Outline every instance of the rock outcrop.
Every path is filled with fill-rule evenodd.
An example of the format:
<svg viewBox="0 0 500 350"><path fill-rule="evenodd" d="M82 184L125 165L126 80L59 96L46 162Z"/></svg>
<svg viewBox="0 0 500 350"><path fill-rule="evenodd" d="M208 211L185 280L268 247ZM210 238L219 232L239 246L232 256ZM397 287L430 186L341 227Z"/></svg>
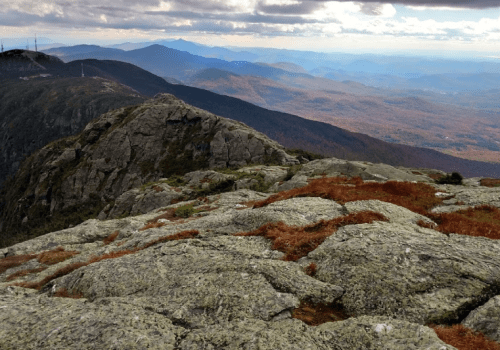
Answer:
<svg viewBox="0 0 500 350"><path fill-rule="evenodd" d="M241 123L217 116L188 105L171 95L163 94L140 105L119 109L105 114L88 124L80 134L47 145L27 159L14 179L7 183L0 232L34 232L41 229L46 232L76 224L89 217L95 217L105 207L127 191L147 183L176 174L180 175L200 169L238 167L259 163L290 165L300 163L295 158L286 154L281 145Z"/></svg>
<svg viewBox="0 0 500 350"><path fill-rule="evenodd" d="M486 189L473 184L462 186L434 185L426 171L331 159L313 161L301 166L250 166L234 171L198 170L179 176L151 177L152 182L125 191L98 216L74 227L50 233L0 250L0 345L6 348L46 349L64 348L243 349L456 349L440 340L429 324L461 323L498 341L498 298L500 291L500 243L495 239L439 232L431 217L391 202L379 189L374 199L344 201L321 197L319 192L275 201L265 206L257 205L285 185L295 189L299 178L306 186L311 181L340 175L365 177L367 186L387 185L384 193L408 196L386 180L421 182L439 201L438 208L456 208L456 197L460 197L460 208L487 203L496 189ZM149 117L111 138L113 126L128 117L108 115L97 123L104 128L90 127L72 145L80 142L81 155L93 150L85 165L94 170L107 164L101 161L100 140L115 140L122 146L120 154L113 155L108 163L133 173L132 152L139 159L145 159L146 150L126 151L136 136L153 149L156 141L148 141L143 125L152 125ZM295 237L310 251L298 260L286 258L287 244L298 244L284 236L275 241L272 234L265 237L258 235L274 225L279 228L275 233L303 230L307 235ZM150 101L142 115L175 105L173 113L184 125L197 116L179 114L182 103L164 95L159 101ZM332 220L344 223L323 240L307 242L307 236L316 234ZM70 147L58 150L54 163L74 160L74 154ZM369 212L379 213L374 222L360 223L348 219ZM253 180L268 193L236 186L244 179ZM234 124L241 140L247 128ZM358 185L346 182L341 188L347 192ZM130 123L142 113L129 111ZM293 159L283 156L282 163L293 163ZM240 162L236 155L228 160ZM290 242L280 246L279 239ZM96 142L84 145L84 139ZM101 147L110 147L110 141Z"/></svg>

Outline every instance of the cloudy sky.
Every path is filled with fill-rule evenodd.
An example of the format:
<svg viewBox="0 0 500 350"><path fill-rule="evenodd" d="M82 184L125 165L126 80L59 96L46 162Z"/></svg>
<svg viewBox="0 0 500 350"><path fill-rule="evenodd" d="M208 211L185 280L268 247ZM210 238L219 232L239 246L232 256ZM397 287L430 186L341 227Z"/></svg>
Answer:
<svg viewBox="0 0 500 350"><path fill-rule="evenodd" d="M500 0L388 0L356 2L319 0L86 0L79 1L65 0L5 0L0 8L0 36L6 44L13 38L33 38L35 31L38 36L69 45L85 43L105 44L175 38L180 38L214 46L254 46L327 51L339 51L360 50L369 52L384 50L430 50L495 53L500 47Z"/></svg>

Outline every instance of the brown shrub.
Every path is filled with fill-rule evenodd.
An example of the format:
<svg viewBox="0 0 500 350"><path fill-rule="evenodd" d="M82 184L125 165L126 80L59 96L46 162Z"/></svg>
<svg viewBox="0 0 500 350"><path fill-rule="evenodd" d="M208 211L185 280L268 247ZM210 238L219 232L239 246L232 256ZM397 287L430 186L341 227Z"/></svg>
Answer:
<svg viewBox="0 0 500 350"><path fill-rule="evenodd" d="M490 187L499 187L500 185L500 179L497 179L485 178L480 180L480 184L481 186Z"/></svg>
<svg viewBox="0 0 500 350"><path fill-rule="evenodd" d="M310 276L313 277L315 276L317 269L317 265L314 263L312 263L308 265L305 270L305 273Z"/></svg>
<svg viewBox="0 0 500 350"><path fill-rule="evenodd" d="M443 178L443 174L437 173L431 173L427 174L427 176L434 180L437 180L441 178L442 176Z"/></svg>
<svg viewBox="0 0 500 350"><path fill-rule="evenodd" d="M254 208L262 207L274 202L291 198L308 196L311 197L319 197L333 200L342 204L352 201L376 199L398 205L420 214L426 214L427 210L441 203L442 199L435 197L436 190L432 186L421 183L416 183L389 181L385 183L365 183L359 178L348 179L342 178L322 178L312 180L307 186L278 193L262 201L255 203Z"/></svg>
<svg viewBox="0 0 500 350"><path fill-rule="evenodd" d="M0 274L13 267L16 267L21 265L28 261L33 259L37 257L37 254L24 254L26 255L21 255L11 256L0 259Z"/></svg>
<svg viewBox="0 0 500 350"><path fill-rule="evenodd" d="M6 281L10 281L29 274L33 273L37 273L42 271L46 269L48 267L38 267L40 268L27 269L18 271L8 276L7 275Z"/></svg>
<svg viewBox="0 0 500 350"><path fill-rule="evenodd" d="M152 222L147 224L138 231L142 231L153 228L158 228L166 225L165 224L164 222Z"/></svg>
<svg viewBox="0 0 500 350"><path fill-rule="evenodd" d="M337 303L325 304L319 303L315 304L311 302L306 302L302 301L299 307L295 309L292 314L292 317L298 319L311 326L317 326L324 323L328 322L332 322L345 320L350 317L344 310L341 304Z"/></svg>
<svg viewBox="0 0 500 350"><path fill-rule="evenodd" d="M460 324L457 324L450 327L446 327L433 325L429 326L433 328L439 338L444 342L460 350L500 350L500 344L488 339L481 333L465 327Z"/></svg>
<svg viewBox="0 0 500 350"><path fill-rule="evenodd" d="M366 211L352 214L330 220L322 220L317 223L302 227L294 226L288 226L282 222L274 223L268 223L253 231L234 234L237 236L263 236L273 241L272 249L281 251L286 254L282 259L286 261L296 261L318 247L324 240L335 232L340 227L352 224L372 223L374 221L388 221L385 217L378 213Z"/></svg>
<svg viewBox="0 0 500 350"><path fill-rule="evenodd" d="M200 234L198 230L185 230L187 231L182 231L173 235L165 236L159 238L149 242L144 246L139 249L145 249L159 243L164 242L175 240L190 239L194 238L198 235Z"/></svg>
<svg viewBox="0 0 500 350"><path fill-rule="evenodd" d="M480 236L492 239L500 239L500 210L495 207L487 205L476 206L476 207L458 211L452 213L428 214L426 215L438 224L434 229L444 233L452 233L473 236Z"/></svg>
<svg viewBox="0 0 500 350"><path fill-rule="evenodd" d="M80 253L76 251L65 251L63 247L58 247L53 250L45 252L39 254L37 258L38 262L39 262L46 265L53 265L64 261Z"/></svg>
<svg viewBox="0 0 500 350"><path fill-rule="evenodd" d="M103 239L103 241L104 245L108 245L114 241L118 236L119 235L119 231L114 231L114 232L110 234L110 235Z"/></svg>
<svg viewBox="0 0 500 350"><path fill-rule="evenodd" d="M69 293L67 289L65 288L59 288L53 295L53 297L61 297L77 299L84 297L82 293Z"/></svg>
<svg viewBox="0 0 500 350"><path fill-rule="evenodd" d="M102 260L118 258L127 255L132 254L156 244L167 241L193 238L199 234L199 231L195 230L186 230L173 235L161 237L147 243L143 247L112 252L98 256L93 256L89 258L87 262L79 262L68 265L55 271L53 274L46 277L38 282L21 282L12 284L12 285L40 290L44 285L54 279L61 277L70 273L77 269Z"/></svg>
<svg viewBox="0 0 500 350"><path fill-rule="evenodd" d="M164 190L163 188L157 185L156 185L151 188L157 192L163 192Z"/></svg>
<svg viewBox="0 0 500 350"><path fill-rule="evenodd" d="M81 267L88 265L88 263L84 262L78 262L76 263L70 264L64 267L57 270L51 275L47 276L39 282L26 282L14 283L13 285L22 287L26 288L30 288L40 290L45 284L54 279L64 276Z"/></svg>

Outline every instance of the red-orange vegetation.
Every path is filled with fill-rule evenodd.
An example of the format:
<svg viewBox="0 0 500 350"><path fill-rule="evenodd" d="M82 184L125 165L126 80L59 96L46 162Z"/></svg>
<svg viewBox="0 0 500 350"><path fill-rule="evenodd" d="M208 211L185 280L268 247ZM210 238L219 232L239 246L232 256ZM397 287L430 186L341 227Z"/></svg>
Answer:
<svg viewBox="0 0 500 350"><path fill-rule="evenodd" d="M81 267L88 265L88 263L84 262L78 262L76 263L70 264L64 267L57 270L51 275L47 276L39 282L24 282L14 283L13 285L22 287L26 288L30 288L40 290L45 284L54 279L64 276Z"/></svg>
<svg viewBox="0 0 500 350"><path fill-rule="evenodd" d="M145 249L156 244L169 241L185 239L192 239L196 237L196 236L200 234L198 230L185 230L187 231L182 231L173 235L165 236L159 238L149 242L144 246L139 249Z"/></svg>
<svg viewBox="0 0 500 350"><path fill-rule="evenodd" d="M58 247L53 250L45 252L39 254L37 258L38 262L39 262L46 265L53 265L64 261L80 253L76 251L65 251L63 247Z"/></svg>
<svg viewBox="0 0 500 350"><path fill-rule="evenodd" d="M480 236L492 239L500 239L500 209L487 205L476 206L476 207L458 211L453 213L427 214L427 216L437 223L437 227L432 228L436 230L445 233L453 233L472 236Z"/></svg>
<svg viewBox="0 0 500 350"><path fill-rule="evenodd" d="M154 224L158 222L158 220L163 219L165 219L171 221L175 221L182 220L182 218L180 217L175 216L175 208L168 208L170 209L160 210L164 212L164 213L147 222L149 224Z"/></svg>
<svg viewBox="0 0 500 350"><path fill-rule="evenodd" d="M112 259L122 257L122 256L136 253L139 249L135 248L137 249L133 249L129 250L129 249L118 251L108 253L98 256L91 256L88 261L86 265L90 264L104 260L108 259Z"/></svg>
<svg viewBox="0 0 500 350"><path fill-rule="evenodd" d="M296 197L319 197L336 201L342 204L353 201L376 199L404 207L410 210L423 215L431 208L441 203L442 199L435 197L436 190L430 185L419 183L389 181L385 183L365 183L359 178L345 179L347 178L321 178L312 180L307 186L278 193L262 201L256 203L253 207L257 208L262 207L274 202Z"/></svg>
<svg viewBox="0 0 500 350"><path fill-rule="evenodd" d="M286 261L296 261L315 249L339 228L343 226L354 224L371 223L375 221L388 221L383 215L373 212L365 211L329 220L322 220L317 223L301 227L297 226L288 226L282 222L274 223L268 223L253 231L235 234L238 236L263 236L273 241L272 249L281 251L286 254L282 259Z"/></svg>
<svg viewBox="0 0 500 350"><path fill-rule="evenodd" d="M104 245L107 245L111 243L118 237L119 233L119 231L115 231L112 233L103 240Z"/></svg>
<svg viewBox="0 0 500 350"><path fill-rule="evenodd" d="M161 187L156 185L151 188L157 192L162 192L165 190Z"/></svg>
<svg viewBox="0 0 500 350"><path fill-rule="evenodd" d="M11 281L20 277L33 273L37 273L42 271L46 269L48 267L38 267L40 268L27 269L18 271L8 276L7 275L6 281Z"/></svg>
<svg viewBox="0 0 500 350"><path fill-rule="evenodd" d="M311 326L317 326L324 323L328 322L332 322L345 320L349 318L349 316L344 310L341 304L337 303L325 304L320 303L314 304L316 303L302 301L299 307L294 310L291 317L298 319Z"/></svg>
<svg viewBox="0 0 500 350"><path fill-rule="evenodd" d="M39 282L20 282L12 284L12 285L40 290L46 283L52 280L61 277L70 273L77 269L102 260L118 258L126 255L133 254L139 251L159 243L168 241L195 238L200 232L196 230L188 230L186 231L182 231L173 235L161 237L152 241L148 242L145 246L132 249L128 249L124 250L107 253L99 256L92 256L85 262L78 262L68 265L57 270L51 275L47 276Z"/></svg>
<svg viewBox="0 0 500 350"><path fill-rule="evenodd" d="M497 179L485 178L480 180L480 184L481 186L490 187L499 187L500 185L500 179Z"/></svg>
<svg viewBox="0 0 500 350"><path fill-rule="evenodd" d="M82 293L75 293L71 292L71 293L65 288L59 288L53 295L53 297L61 297L77 299L84 297Z"/></svg>
<svg viewBox="0 0 500 350"><path fill-rule="evenodd" d="M427 176L434 180L437 180L441 178L442 176L443 178L443 174L437 173L431 173L427 174Z"/></svg>
<svg viewBox="0 0 500 350"><path fill-rule="evenodd" d="M481 332L477 332L471 329L467 328L460 324L457 324L450 327L446 327L433 325L430 325L434 330L439 338L444 342L455 347L459 350L500 350L500 344L485 337Z"/></svg>
<svg viewBox="0 0 500 350"><path fill-rule="evenodd" d="M19 255L11 256L0 259L0 274L13 267L19 266L30 260L31 260L37 257L37 254L25 254L23 255Z"/></svg>
<svg viewBox="0 0 500 350"><path fill-rule="evenodd" d="M147 224L138 231L142 231L153 228L158 228L166 225L165 224L164 222L152 222Z"/></svg>
<svg viewBox="0 0 500 350"><path fill-rule="evenodd" d="M313 277L316 275L317 267L318 266L314 263L310 263L305 269L305 273L310 276Z"/></svg>

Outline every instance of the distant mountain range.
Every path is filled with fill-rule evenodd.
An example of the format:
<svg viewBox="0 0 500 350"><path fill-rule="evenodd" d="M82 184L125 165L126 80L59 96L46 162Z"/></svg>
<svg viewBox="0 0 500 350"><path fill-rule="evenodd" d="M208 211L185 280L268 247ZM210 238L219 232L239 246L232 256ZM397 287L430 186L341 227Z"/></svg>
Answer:
<svg viewBox="0 0 500 350"><path fill-rule="evenodd" d="M181 85L168 84L164 79L131 64L114 61L86 60L64 63L39 53L32 60L40 66L28 62L28 67L37 66L27 73L21 65L13 66L11 62L8 67L16 67L6 71L0 69L0 78L15 78L17 84L26 82L19 81L19 77L31 76L42 71L55 77L80 77L82 62L85 74L101 77L117 83L124 84L143 95L152 96L160 92L171 93L187 103L225 117L240 121L260 131L289 148L299 148L340 158L362 160L415 167L427 167L450 171L459 171L465 176L485 176L500 177L500 165L466 160L446 155L432 150L388 143L362 134L350 132L325 123L305 119L289 114L268 110L235 98L221 95L202 89ZM12 61L13 52L0 55L0 62ZM26 52L18 52L19 60L24 60ZM44 67L40 62L55 62L49 67ZM62 102L46 100L47 104L59 104ZM18 104L23 101L20 95ZM0 67L7 67L3 62Z"/></svg>

